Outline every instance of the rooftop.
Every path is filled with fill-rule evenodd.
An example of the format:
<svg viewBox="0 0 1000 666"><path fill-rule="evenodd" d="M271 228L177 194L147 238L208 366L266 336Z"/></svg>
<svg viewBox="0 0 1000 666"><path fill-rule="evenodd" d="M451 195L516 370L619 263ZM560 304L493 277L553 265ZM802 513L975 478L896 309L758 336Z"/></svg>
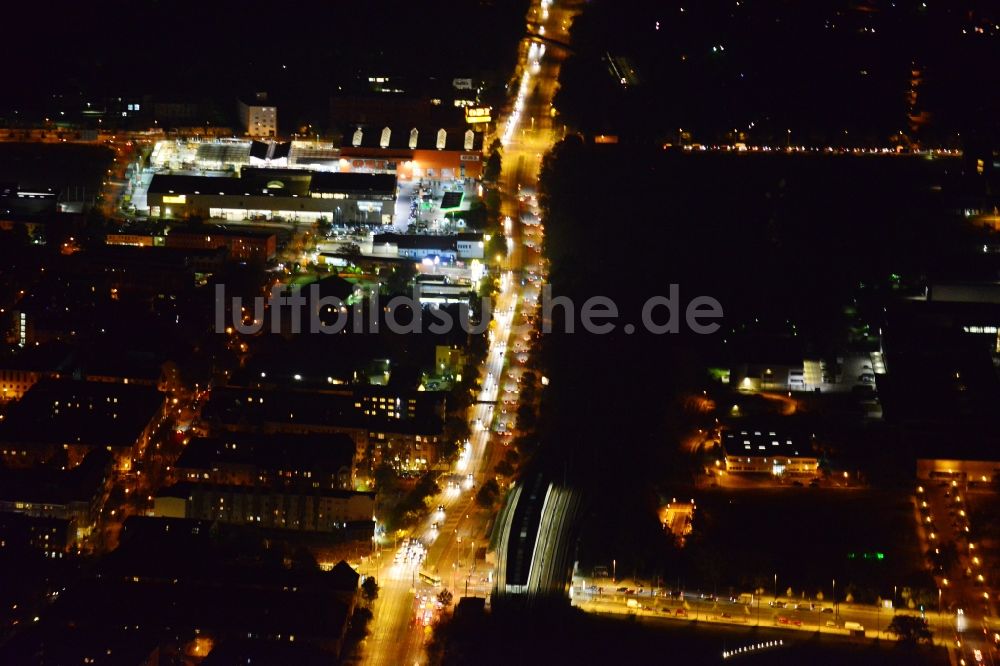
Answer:
<svg viewBox="0 0 1000 666"><path fill-rule="evenodd" d="M386 233L373 235L373 244L391 243L403 248L418 249L454 249L459 241L477 242L482 240L483 236L479 233L468 233L445 235L421 234L405 234Z"/></svg>
<svg viewBox="0 0 1000 666"><path fill-rule="evenodd" d="M277 169L244 167L239 177L190 175L154 174L148 192L152 194L199 195L307 197L312 193L322 193L393 196L396 190L396 176L391 174L345 172L320 172L301 169Z"/></svg>
<svg viewBox="0 0 1000 666"><path fill-rule="evenodd" d="M796 457L812 457L811 446L802 440L788 434L775 430L764 428L742 428L723 431L722 440L723 446L727 455L751 457L772 456L795 458Z"/></svg>
<svg viewBox="0 0 1000 666"><path fill-rule="evenodd" d="M170 228L169 235L201 236L202 235L229 237L266 239L275 235L274 232L242 228L231 228L220 225L204 225L197 228L193 227L174 226Z"/></svg>
<svg viewBox="0 0 1000 666"><path fill-rule="evenodd" d="M0 442L48 445L75 444L97 446L129 447L133 445L161 407L165 397L154 388L131 384L79 381L68 379L43 379L34 385L19 402L12 406L5 420L0 426Z"/></svg>
<svg viewBox="0 0 1000 666"><path fill-rule="evenodd" d="M233 433L218 437L195 438L190 441L175 466L182 469L204 469L222 465L244 465L267 470L327 470L334 473L342 467L351 468L355 452L355 444L349 436L342 434L316 435L298 435L276 434L266 435Z"/></svg>
<svg viewBox="0 0 1000 666"><path fill-rule="evenodd" d="M302 495L334 499L349 499L355 497L367 496L374 501L375 491L359 491L330 488L310 488L300 491L289 489L279 489L273 490L252 486L220 484L203 484L182 482L165 487L157 493L157 497L191 498L195 492L209 492L228 493L234 495L250 494L255 495L266 495L270 494L291 496L296 495Z"/></svg>
<svg viewBox="0 0 1000 666"><path fill-rule="evenodd" d="M482 150L482 134L467 128L418 127L400 125L385 127L373 127L361 128L354 126L344 128L342 146L345 151L354 148L397 150L441 150L471 152ZM439 143L443 139L443 148L439 148ZM384 135L388 128L388 138Z"/></svg>
<svg viewBox="0 0 1000 666"><path fill-rule="evenodd" d="M96 449L88 454L80 464L69 470L64 470L54 464L26 469L8 469L0 467L0 500L11 502L65 506L73 502L90 502L102 484L110 469L111 455L103 449Z"/></svg>
<svg viewBox="0 0 1000 666"><path fill-rule="evenodd" d="M365 416L361 403L361 397L379 389L365 387L354 395L347 392L323 392L222 387L213 389L211 397L203 411L203 417L229 426L256 427L269 423L274 423L377 430L396 433L439 434L443 423L439 409L440 396L415 391L397 392L393 396L413 398L419 410L414 418L405 418L402 409L399 417L392 419L375 416Z"/></svg>

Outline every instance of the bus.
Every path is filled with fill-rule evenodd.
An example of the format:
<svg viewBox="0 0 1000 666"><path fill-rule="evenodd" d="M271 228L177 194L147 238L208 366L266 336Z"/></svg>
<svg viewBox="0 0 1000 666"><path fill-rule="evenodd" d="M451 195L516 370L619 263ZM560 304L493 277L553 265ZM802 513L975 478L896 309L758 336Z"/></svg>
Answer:
<svg viewBox="0 0 1000 666"><path fill-rule="evenodd" d="M442 582L440 576L435 575L427 572L421 571L419 575L421 581L425 583L434 587L440 587Z"/></svg>

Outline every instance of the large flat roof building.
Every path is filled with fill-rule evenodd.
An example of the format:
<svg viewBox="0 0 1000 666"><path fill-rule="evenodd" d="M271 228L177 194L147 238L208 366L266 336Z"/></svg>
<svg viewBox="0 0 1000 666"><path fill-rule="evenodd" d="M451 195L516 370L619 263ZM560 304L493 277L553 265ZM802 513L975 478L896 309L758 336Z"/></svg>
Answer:
<svg viewBox="0 0 1000 666"><path fill-rule="evenodd" d="M151 216L165 218L184 218L194 216L212 219L314 221L325 220L329 222L378 225L391 223L396 196L396 176L390 173L346 173L288 169L246 167L241 170L239 177L155 174L146 193Z"/></svg>
<svg viewBox="0 0 1000 666"><path fill-rule="evenodd" d="M354 170L376 170L392 168L401 180L419 179L446 180L482 177L483 134L467 128L419 127L397 124L384 126L364 127L357 126L345 128L340 152Z"/></svg>
<svg viewBox="0 0 1000 666"><path fill-rule="evenodd" d="M725 430L722 435L722 443L725 455L726 471L734 473L766 473L775 475L788 474L815 474L818 470L818 458L813 454L811 444L795 436L772 429L756 427L741 427Z"/></svg>

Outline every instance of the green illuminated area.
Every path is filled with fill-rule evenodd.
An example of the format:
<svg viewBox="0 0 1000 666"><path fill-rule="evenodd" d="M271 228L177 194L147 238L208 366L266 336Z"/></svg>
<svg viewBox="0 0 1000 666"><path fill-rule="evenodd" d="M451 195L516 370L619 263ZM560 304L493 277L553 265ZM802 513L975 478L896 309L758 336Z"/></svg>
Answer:
<svg viewBox="0 0 1000 666"><path fill-rule="evenodd" d="M852 552L847 554L847 559L853 560L857 559L868 560L876 560L880 561L885 559L885 554L882 552L868 552L858 553Z"/></svg>

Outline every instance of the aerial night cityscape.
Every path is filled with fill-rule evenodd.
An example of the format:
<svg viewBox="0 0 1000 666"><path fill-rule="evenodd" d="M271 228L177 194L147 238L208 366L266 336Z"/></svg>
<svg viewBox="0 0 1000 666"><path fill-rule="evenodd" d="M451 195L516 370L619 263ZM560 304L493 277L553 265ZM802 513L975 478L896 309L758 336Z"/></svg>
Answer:
<svg viewBox="0 0 1000 666"><path fill-rule="evenodd" d="M1000 3L993 0L305 0L295 3L163 0L33 3L4 4L0 151L0 666L430 666L682 664L1000 666Z"/></svg>

